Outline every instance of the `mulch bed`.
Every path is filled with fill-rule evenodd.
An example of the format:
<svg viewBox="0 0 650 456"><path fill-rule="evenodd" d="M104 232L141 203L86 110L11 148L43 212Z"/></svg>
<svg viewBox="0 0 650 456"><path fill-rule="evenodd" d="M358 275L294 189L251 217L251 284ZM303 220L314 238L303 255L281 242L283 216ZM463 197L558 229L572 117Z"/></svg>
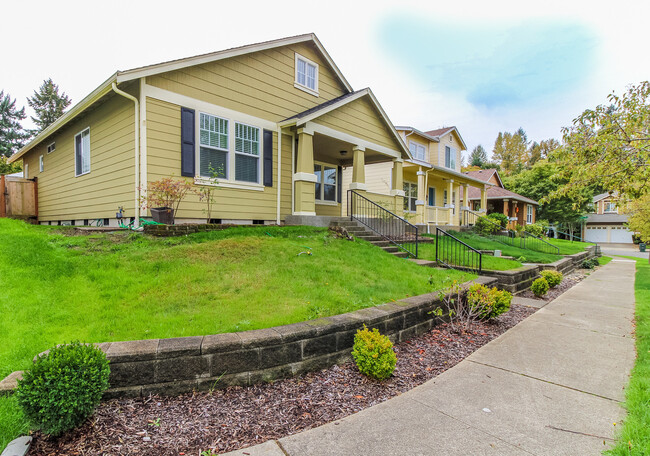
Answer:
<svg viewBox="0 0 650 456"><path fill-rule="evenodd" d="M538 297L529 289L517 295L517 296L527 298L548 302L558 297L566 291L584 279L593 270L583 269L577 269L564 277L561 283L555 287L550 289L544 297L540 298Z"/></svg>
<svg viewBox="0 0 650 456"><path fill-rule="evenodd" d="M455 331L446 323L431 331L395 346L398 361L393 376L384 382L373 381L361 375L352 362L293 378L249 387L233 387L208 393L196 393L175 397L151 396L147 398L110 400L101 404L90 421L81 427L57 439L35 432L29 455L199 455L201 451L212 450L216 453L231 451L300 432L342 418L389 399L427 381L453 366L482 346L517 324L537 310L531 307L512 305L510 311L491 322L477 323L468 331Z"/></svg>

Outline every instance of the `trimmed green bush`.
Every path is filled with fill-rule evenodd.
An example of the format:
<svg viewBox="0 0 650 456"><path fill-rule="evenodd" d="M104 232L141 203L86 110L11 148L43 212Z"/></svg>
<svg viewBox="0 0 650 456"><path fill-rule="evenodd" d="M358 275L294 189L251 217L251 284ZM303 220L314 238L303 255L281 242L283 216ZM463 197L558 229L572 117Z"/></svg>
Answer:
<svg viewBox="0 0 650 456"><path fill-rule="evenodd" d="M592 269L599 265L598 259L596 258L592 258L590 259L586 259L582 261L581 268L584 269Z"/></svg>
<svg viewBox="0 0 650 456"><path fill-rule="evenodd" d="M397 358L393 348L393 344L387 336L383 335L374 327L371 332L365 325L363 329L357 331L354 340L352 355L358 368L361 373L370 377L380 380L390 377L395 368Z"/></svg>
<svg viewBox="0 0 650 456"><path fill-rule="evenodd" d="M18 382L18 387L15 394L18 402L31 426L48 434L57 436L78 426L91 416L95 408L100 402L102 395L109 385L108 381L110 372L109 365L104 353L93 346L76 342L52 348L48 354L38 357L33 366L24 372L22 380Z"/></svg>
<svg viewBox="0 0 650 456"><path fill-rule="evenodd" d="M475 284L469 287L467 294L467 303L471 310L478 313L478 318L482 320L495 318L509 310L512 298L512 294L504 290L500 290L496 288L489 288L484 285L479 284Z"/></svg>
<svg viewBox="0 0 650 456"><path fill-rule="evenodd" d="M531 291L538 297L543 297L548 291L550 287L548 282L542 276L533 282L531 286Z"/></svg>
<svg viewBox="0 0 650 456"><path fill-rule="evenodd" d="M546 280L550 288L554 288L562 282L563 278L563 274L558 271L549 270L545 270L540 273L541 277Z"/></svg>
<svg viewBox="0 0 650 456"><path fill-rule="evenodd" d="M477 218L474 226L474 230L477 234L485 236L491 235L496 233L499 229L498 225L498 221L491 220L486 217L482 216Z"/></svg>
<svg viewBox="0 0 650 456"><path fill-rule="evenodd" d="M540 237L540 238L544 236L546 231L544 226L540 224L534 223L536 224L530 224L525 226L525 231L535 236Z"/></svg>
<svg viewBox="0 0 650 456"><path fill-rule="evenodd" d="M506 227L509 221L508 216L502 213L496 213L496 212L488 215L488 219L489 218L498 223L499 223L502 228Z"/></svg>

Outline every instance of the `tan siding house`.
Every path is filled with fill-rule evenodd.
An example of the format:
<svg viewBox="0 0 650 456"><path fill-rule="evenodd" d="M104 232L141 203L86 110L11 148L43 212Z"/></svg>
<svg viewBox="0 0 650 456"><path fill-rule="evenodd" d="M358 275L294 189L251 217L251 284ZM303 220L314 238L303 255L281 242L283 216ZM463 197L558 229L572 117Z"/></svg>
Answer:
<svg viewBox="0 0 650 456"><path fill-rule="evenodd" d="M400 168L404 159L410 158L409 151L370 89L354 91L316 37L308 34L117 72L9 160L28 163L29 178L38 177L40 223L117 224L116 214L121 207L123 216L136 221L151 214L139 202L146 194L147 184L165 177L185 178L198 187L215 186L217 200L211 216L222 223L325 223L323 217L345 215L344 195L348 189L366 192L365 164L382 164L385 169ZM206 222L205 203L191 193L178 209L177 223ZM343 169L356 170L354 179L344 183ZM401 206L401 183L392 196ZM210 167L219 171L217 177L210 175ZM54 150L46 153L50 144L55 144Z"/></svg>

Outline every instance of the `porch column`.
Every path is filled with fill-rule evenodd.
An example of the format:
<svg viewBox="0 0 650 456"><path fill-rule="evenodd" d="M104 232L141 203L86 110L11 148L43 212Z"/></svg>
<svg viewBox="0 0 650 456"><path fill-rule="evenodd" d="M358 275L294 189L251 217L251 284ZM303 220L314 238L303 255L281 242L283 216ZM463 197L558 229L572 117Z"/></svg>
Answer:
<svg viewBox="0 0 650 456"><path fill-rule="evenodd" d="M425 203L426 197L425 179L426 174L420 166L417 173L417 188L416 211L416 224L427 224L427 218L425 213L426 209Z"/></svg>
<svg viewBox="0 0 650 456"><path fill-rule="evenodd" d="M448 186L448 193L447 197L448 205L448 221L449 225L454 225L454 214L453 214L455 206L454 192L453 189L454 180L450 178Z"/></svg>
<svg viewBox="0 0 650 456"><path fill-rule="evenodd" d="M486 213L487 211L487 188L488 187L484 186L481 189L481 196L480 211L478 212L482 212Z"/></svg>
<svg viewBox="0 0 650 456"><path fill-rule="evenodd" d="M353 162L352 181L349 186L350 190L364 191L367 189L365 181L365 148L360 146L355 146L353 149Z"/></svg>
<svg viewBox="0 0 650 456"><path fill-rule="evenodd" d="M394 209L396 214L403 215L403 199L405 195L403 184L403 159L399 158L393 159L392 178L391 180L392 184L390 192L390 195L394 197L395 203Z"/></svg>
<svg viewBox="0 0 650 456"><path fill-rule="evenodd" d="M504 199L503 202L503 214L510 218L511 215L510 214L511 210L510 209L509 201L508 199ZM506 228L510 228L511 223L509 219L506 226Z"/></svg>
<svg viewBox="0 0 650 456"><path fill-rule="evenodd" d="M316 176L314 172L313 131L303 128L298 129L298 144L296 170L294 177L295 184L294 189L294 215L310 215L315 216L315 188Z"/></svg>

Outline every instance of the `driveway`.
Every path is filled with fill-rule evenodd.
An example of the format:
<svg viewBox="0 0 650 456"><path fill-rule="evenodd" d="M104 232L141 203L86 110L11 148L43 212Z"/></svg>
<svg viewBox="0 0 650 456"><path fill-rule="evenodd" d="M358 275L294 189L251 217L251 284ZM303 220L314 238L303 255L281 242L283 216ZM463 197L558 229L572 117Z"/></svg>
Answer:
<svg viewBox="0 0 650 456"><path fill-rule="evenodd" d="M601 249L602 254L610 256L615 255L627 256L631 256L641 258L648 258L650 253L650 249L643 253L639 251L639 246L635 244L609 243L601 243L599 245Z"/></svg>

